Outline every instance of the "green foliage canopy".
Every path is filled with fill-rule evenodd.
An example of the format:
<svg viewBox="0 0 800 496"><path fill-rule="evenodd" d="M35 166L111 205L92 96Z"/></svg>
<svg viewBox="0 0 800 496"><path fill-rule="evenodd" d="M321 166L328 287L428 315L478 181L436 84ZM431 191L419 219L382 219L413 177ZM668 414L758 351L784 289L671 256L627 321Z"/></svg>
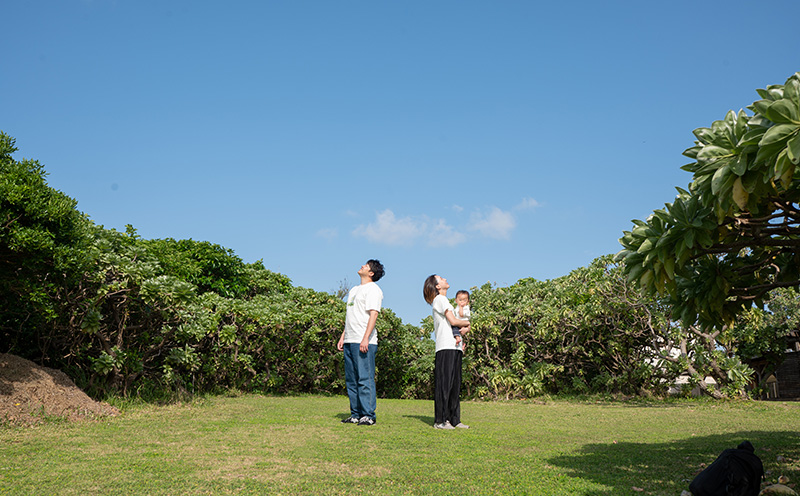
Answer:
<svg viewBox="0 0 800 496"><path fill-rule="evenodd" d="M695 129L696 144L683 153L694 161L682 167L694 176L687 190L679 189L675 201L656 211L644 221L635 219L633 230L623 232L618 260L624 260L628 278L639 282L648 293L666 295L686 327L697 324L705 328L730 326L740 312L754 304L761 304L771 289L800 285L800 182L795 173L800 160L800 73L796 73L782 85L773 85L757 91L761 98L747 108L754 114L750 117L743 111L729 113L710 127Z"/></svg>
<svg viewBox="0 0 800 496"><path fill-rule="evenodd" d="M18 161L11 156L17 151L14 139L0 131L0 296L0 337L9 349L17 345L33 353L38 344L37 331L63 322L69 318L65 310L72 296L79 291L80 280L92 261L87 255L90 240L91 223L76 208L76 201L47 185L45 169L36 161L27 159Z"/></svg>
<svg viewBox="0 0 800 496"><path fill-rule="evenodd" d="M465 359L465 386L471 394L489 398L533 397L543 393L612 393L637 394L646 391L658 391L669 374L678 375L670 367L662 367L657 331L669 325L655 300L641 296L636 286L629 284L619 266L608 256L596 259L587 267L576 269L567 276L547 281L524 279L507 288L496 288L486 285L473 291L471 298L473 312L472 331L468 334Z"/></svg>

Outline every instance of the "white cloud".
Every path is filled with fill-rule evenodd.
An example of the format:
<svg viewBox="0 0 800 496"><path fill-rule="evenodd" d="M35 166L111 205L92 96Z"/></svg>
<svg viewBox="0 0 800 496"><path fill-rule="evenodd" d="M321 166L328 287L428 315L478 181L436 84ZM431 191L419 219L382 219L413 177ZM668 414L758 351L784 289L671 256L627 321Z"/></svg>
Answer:
<svg viewBox="0 0 800 496"><path fill-rule="evenodd" d="M506 212L496 207L492 207L488 213L475 212L471 217L471 224L470 229L478 232L487 237L495 239L509 239L511 233L516 226L516 222L513 216L510 212Z"/></svg>
<svg viewBox="0 0 800 496"><path fill-rule="evenodd" d="M466 241L466 237L463 233L456 231L453 227L449 225L441 218L428 232L428 244L433 247L453 247Z"/></svg>
<svg viewBox="0 0 800 496"><path fill-rule="evenodd" d="M515 205L515 210L519 210L530 209L535 208L541 205L538 201L529 197L525 197L516 207Z"/></svg>
<svg viewBox="0 0 800 496"><path fill-rule="evenodd" d="M423 235L427 227L423 222L416 221L409 217L397 218L391 210L388 209L377 213L375 221L369 224L359 226L353 231L353 235L366 237L370 241L390 245L412 245L416 239Z"/></svg>
<svg viewBox="0 0 800 496"><path fill-rule="evenodd" d="M338 230L335 228L322 228L317 231L316 236L329 240L335 239L338 235Z"/></svg>
<svg viewBox="0 0 800 496"><path fill-rule="evenodd" d="M352 231L353 236L366 238L369 242L393 246L411 246L422 240L430 247L454 247L467 241L467 233L472 232L483 237L508 241L517 224L513 214L509 211L504 211L497 207L492 207L487 210L474 212L470 217L470 224L463 229L455 227L442 218L432 219L426 216L413 217L409 216L397 217L390 208L376 213L373 222L360 225ZM539 204L531 199L527 199L521 203L529 208ZM321 229L317 235L327 237L336 233Z"/></svg>
<svg viewBox="0 0 800 496"><path fill-rule="evenodd" d="M447 223L444 219L432 220L425 215L418 218L406 217L399 218L389 209L377 213L374 221L368 224L359 226L353 231L353 235L365 237L371 242L395 246L410 246L420 239L426 240L429 246L438 247L453 247L466 241L466 235Z"/></svg>
<svg viewBox="0 0 800 496"><path fill-rule="evenodd" d="M462 206L455 204L450 208L454 211L459 213L463 211L464 209Z"/></svg>

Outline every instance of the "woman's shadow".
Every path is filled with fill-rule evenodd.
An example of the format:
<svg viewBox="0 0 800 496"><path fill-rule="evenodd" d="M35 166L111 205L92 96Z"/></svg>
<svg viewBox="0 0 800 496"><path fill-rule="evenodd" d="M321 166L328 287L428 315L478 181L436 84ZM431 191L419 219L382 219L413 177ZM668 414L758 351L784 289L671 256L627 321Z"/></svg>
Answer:
<svg viewBox="0 0 800 496"><path fill-rule="evenodd" d="M415 415L403 415L404 418L407 418L416 419L425 424L429 426L433 426L435 418L433 416Z"/></svg>

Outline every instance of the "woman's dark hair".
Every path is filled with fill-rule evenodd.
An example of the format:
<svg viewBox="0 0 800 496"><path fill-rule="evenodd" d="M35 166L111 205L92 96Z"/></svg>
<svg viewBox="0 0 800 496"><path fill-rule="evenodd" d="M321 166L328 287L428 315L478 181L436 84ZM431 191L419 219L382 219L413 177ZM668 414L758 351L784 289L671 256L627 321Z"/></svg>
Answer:
<svg viewBox="0 0 800 496"><path fill-rule="evenodd" d="M437 286L437 275L431 275L424 281L423 292L423 296L425 300L428 304L432 304L432 303L435 298L439 293Z"/></svg>
<svg viewBox="0 0 800 496"><path fill-rule="evenodd" d="M379 260L375 259L371 259L366 262L370 266L370 270L373 272L372 281L376 282L384 276L385 272L384 267Z"/></svg>

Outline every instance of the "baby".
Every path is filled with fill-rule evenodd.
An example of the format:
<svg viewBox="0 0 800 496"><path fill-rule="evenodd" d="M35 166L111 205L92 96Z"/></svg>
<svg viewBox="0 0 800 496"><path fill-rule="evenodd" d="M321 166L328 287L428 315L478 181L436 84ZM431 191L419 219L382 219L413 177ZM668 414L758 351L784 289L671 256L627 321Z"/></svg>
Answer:
<svg viewBox="0 0 800 496"><path fill-rule="evenodd" d="M456 294L455 300L456 304L455 311L455 316L457 319L469 321L470 319L470 293L465 290L459 290ZM463 338L461 334L461 328L453 326L452 328L453 334L456 340L456 344L460 346L463 341Z"/></svg>

